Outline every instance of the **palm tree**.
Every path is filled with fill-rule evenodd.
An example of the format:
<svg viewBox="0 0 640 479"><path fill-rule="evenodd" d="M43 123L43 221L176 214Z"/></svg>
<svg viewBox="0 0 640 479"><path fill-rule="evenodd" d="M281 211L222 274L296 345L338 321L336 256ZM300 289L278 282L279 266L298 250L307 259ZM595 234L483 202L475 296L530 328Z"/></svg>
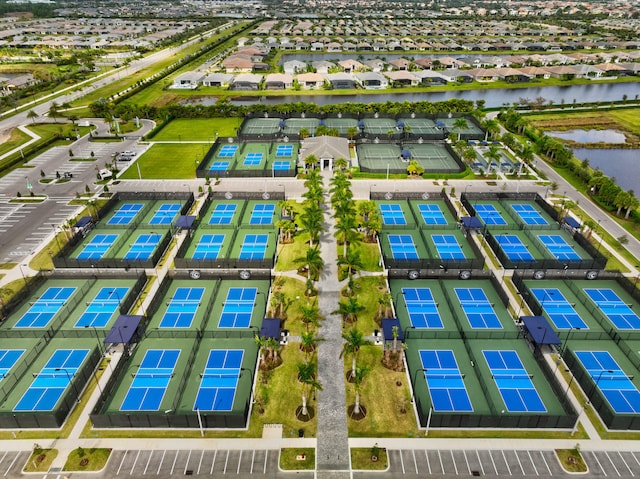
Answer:
<svg viewBox="0 0 640 479"><path fill-rule="evenodd" d="M282 216L287 216L291 218L292 221L294 218L294 212L295 202L292 200L288 200L284 199L284 200L279 201L277 205L281 210Z"/></svg>
<svg viewBox="0 0 640 479"><path fill-rule="evenodd" d="M33 110L29 110L26 115L28 119L32 120L32 123L35 123L35 119L36 119L40 116Z"/></svg>
<svg viewBox="0 0 640 479"><path fill-rule="evenodd" d="M347 128L347 136L350 141L353 141L354 137L358 135L359 131L357 127L352 127L354 126Z"/></svg>
<svg viewBox="0 0 640 479"><path fill-rule="evenodd" d="M370 215L377 212L377 206L374 200L367 200L358 204L357 211L363 217L363 221L367 221Z"/></svg>
<svg viewBox="0 0 640 479"><path fill-rule="evenodd" d="M411 160L408 165L407 168L407 173L411 176L421 176L424 172L424 167L416 160Z"/></svg>
<svg viewBox="0 0 640 479"><path fill-rule="evenodd" d="M314 203L305 205L303 212L299 215L298 220L303 229L309 233L310 239L310 246L313 247L314 243L320 232L324 231L323 223L324 221L324 213L321 207Z"/></svg>
<svg viewBox="0 0 640 479"><path fill-rule="evenodd" d="M298 369L298 380L303 384L302 393L302 405L300 415L307 418L309 415L307 404L308 395L312 389L322 390L322 386L315 378L315 365L312 363L298 363L297 367Z"/></svg>
<svg viewBox="0 0 640 479"><path fill-rule="evenodd" d="M363 333L355 328L351 328L350 330L342 334L342 337L345 341L339 357L341 358L351 356L352 362L351 370L348 377L350 378L355 378L358 355L361 347L370 344L364 337Z"/></svg>
<svg viewBox="0 0 640 479"><path fill-rule="evenodd" d="M299 307L301 316L300 319L305 325L307 333L310 329L311 324L315 327L319 326L320 314L320 310L316 302L312 303L308 303Z"/></svg>
<svg viewBox="0 0 640 479"><path fill-rule="evenodd" d="M305 331L301 333L301 340L300 349L305 353L305 357L307 360L310 353L314 351L321 339L316 335L315 331Z"/></svg>
<svg viewBox="0 0 640 479"><path fill-rule="evenodd" d="M457 117L453 124L453 129L458 131L457 137L460 138L460 131L468 128L468 124L467 120L463 117Z"/></svg>
<svg viewBox="0 0 640 479"><path fill-rule="evenodd" d="M338 157L333 163L334 169L335 167L338 171L342 172L348 167L349 163L345 158L341 157Z"/></svg>
<svg viewBox="0 0 640 479"><path fill-rule="evenodd" d="M52 102L49 109L48 114L49 117L53 118L55 123L57 123L57 118L59 111L59 106L57 102Z"/></svg>
<svg viewBox="0 0 640 479"><path fill-rule="evenodd" d="M370 367L359 367L355 369L355 374L352 376L354 384L355 394L355 399L354 408L352 414L355 416L360 416L361 412L360 401L360 392L363 381L370 371Z"/></svg>
<svg viewBox="0 0 640 479"><path fill-rule="evenodd" d="M337 262L338 266L343 268L347 273L348 277L350 278L364 268L364 264L362 260L359 252L353 248L349 248L343 256L339 257Z"/></svg>
<svg viewBox="0 0 640 479"><path fill-rule="evenodd" d="M311 247L307 249L307 250L305 255L294 259L294 263L306 266L307 270L307 279L313 282L313 278L317 277L324 266L324 261L321 255L319 248L315 247Z"/></svg>
<svg viewBox="0 0 640 479"><path fill-rule="evenodd" d="M353 297L349 297L346 302L340 301L339 304L339 308L331 314L340 314L342 317L344 322L352 323L357 321L357 314L365 309L358 301L358 299Z"/></svg>
<svg viewBox="0 0 640 479"><path fill-rule="evenodd" d="M287 219L283 219L276 222L275 225L280 231L280 240L288 243L292 241L292 236L296 229L294 222Z"/></svg>
<svg viewBox="0 0 640 479"><path fill-rule="evenodd" d="M375 242L375 238L378 233L382 230L382 224L380 216L375 212L369 216L367 220L363 221L362 226L365 232L365 240L369 242Z"/></svg>
<svg viewBox="0 0 640 479"><path fill-rule="evenodd" d="M307 171L313 169L315 169L315 166L318 162L318 158L314 155L310 155L304 158L305 171L306 170Z"/></svg>
<svg viewBox="0 0 640 479"><path fill-rule="evenodd" d="M499 161L501 157L501 155L498 147L494 145L490 147L488 151L484 153L484 156L491 161L489 165L489 171L494 161L497 165L499 165Z"/></svg>
<svg viewBox="0 0 640 479"><path fill-rule="evenodd" d="M343 247L343 257L347 257L348 244L357 240L359 234L358 233L355 217L349 216L343 216L338 218L335 224L335 228L336 230L334 234L339 243L342 243Z"/></svg>
<svg viewBox="0 0 640 479"><path fill-rule="evenodd" d="M267 343L267 339L256 334L254 338L255 342L259 348L260 356L260 366L267 368L269 356L268 357Z"/></svg>

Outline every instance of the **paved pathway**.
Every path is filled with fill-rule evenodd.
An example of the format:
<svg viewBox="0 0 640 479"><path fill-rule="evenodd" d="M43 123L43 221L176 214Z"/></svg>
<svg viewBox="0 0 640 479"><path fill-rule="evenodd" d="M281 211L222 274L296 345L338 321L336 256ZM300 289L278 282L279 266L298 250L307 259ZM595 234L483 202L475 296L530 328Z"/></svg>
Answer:
<svg viewBox="0 0 640 479"><path fill-rule="evenodd" d="M342 337L342 322L339 315L332 314L338 307L341 286L338 281L337 268L337 249L334 237L335 227L334 216L328 205L328 195L325 194L325 231L320 238L320 249L325 265L318 282L320 311L325 318L320 330L320 336L325 340L319 343L318 354L318 378L324 389L318 393L317 438L316 458L318 477L328 479L349 477L350 465L348 435L346 415L346 396L343 371L343 361L340 357L343 342ZM329 187L330 176L323 174L325 190Z"/></svg>

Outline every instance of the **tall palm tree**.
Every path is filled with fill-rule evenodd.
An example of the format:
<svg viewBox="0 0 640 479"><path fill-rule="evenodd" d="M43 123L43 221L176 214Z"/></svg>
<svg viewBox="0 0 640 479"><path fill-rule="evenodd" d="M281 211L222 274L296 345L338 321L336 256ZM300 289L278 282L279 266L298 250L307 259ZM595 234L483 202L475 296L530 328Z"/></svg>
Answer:
<svg viewBox="0 0 640 479"><path fill-rule="evenodd" d="M291 218L292 221L294 219L294 215L295 201L291 200L284 199L280 201L279 201L277 205L281 210L282 214L282 216L287 216Z"/></svg>
<svg viewBox="0 0 640 479"><path fill-rule="evenodd" d="M320 232L324 231L324 211L316 204L307 204L304 209L303 212L299 215L298 220L303 229L310 235L310 246L313 247L315 240L319 237Z"/></svg>
<svg viewBox="0 0 640 479"><path fill-rule="evenodd" d="M305 325L307 333L310 329L310 325L315 327L319 326L320 314L320 310L316 302L312 303L308 303L299 307L300 311L300 319Z"/></svg>
<svg viewBox="0 0 640 479"><path fill-rule="evenodd" d="M347 273L348 277L350 278L364 268L364 264L360 256L360 252L353 248L349 248L343 256L339 257L337 262L338 266L343 268Z"/></svg>
<svg viewBox="0 0 640 479"><path fill-rule="evenodd" d="M457 135L458 139L460 138L460 134L461 130L468 128L468 124L467 120L463 117L457 117L453 124L453 129L458 131Z"/></svg>
<svg viewBox="0 0 640 479"><path fill-rule="evenodd" d="M340 314L342 317L344 322L352 323L357 322L357 314L366 308L359 303L358 298L349 297L346 302L342 301L339 302L338 309L331 314Z"/></svg>
<svg viewBox="0 0 640 479"><path fill-rule="evenodd" d="M351 370L349 374L349 378L355 378L356 372L358 354L361 348L362 347L370 343L366 340L362 332L355 328L351 328L350 330L342 334L342 337L345 341L339 357L341 358L349 356L351 357L352 363Z"/></svg>
<svg viewBox="0 0 640 479"><path fill-rule="evenodd" d="M32 123L35 123L35 119L37 119L39 115L33 110L29 110L26 115L28 119L32 120Z"/></svg>
<svg viewBox="0 0 640 479"><path fill-rule="evenodd" d="M353 376L353 380L355 392L355 400L353 412L353 416L358 416L361 414L360 397L360 392L363 381L370 371L370 367L357 367Z"/></svg>
<svg viewBox="0 0 640 479"><path fill-rule="evenodd" d="M307 279L313 281L313 278L317 277L324 266L324 261L321 255L319 248L315 247L311 247L307 249L307 250L305 255L294 259L294 263L306 266L307 270Z"/></svg>
<svg viewBox="0 0 640 479"><path fill-rule="evenodd" d="M359 203L357 209L358 214L362 215L363 221L367 221L370 215L377 212L377 206L374 200L367 200Z"/></svg>
<svg viewBox="0 0 640 479"><path fill-rule="evenodd" d="M307 404L307 398L312 389L322 390L322 386L315 378L315 364L311 363L297 363L298 373L298 380L303 384L302 393L302 407L300 413L301 416L308 417L309 415Z"/></svg>
<svg viewBox="0 0 640 479"><path fill-rule="evenodd" d="M334 235L340 244L341 242L343 246L343 257L347 257L347 251L349 243L352 243L357 240L359 234L357 228L355 217L351 216L343 216L338 218L335 224L335 231Z"/></svg>
<svg viewBox="0 0 640 479"><path fill-rule="evenodd" d="M290 220L286 219L276 221L275 226L280 230L280 241L291 242L293 234L296 229L294 222Z"/></svg>
<svg viewBox="0 0 640 479"><path fill-rule="evenodd" d="M308 359L309 355L314 351L321 339L317 336L315 331L305 331L301 333L301 341L300 348L305 354L305 359L309 360Z"/></svg>

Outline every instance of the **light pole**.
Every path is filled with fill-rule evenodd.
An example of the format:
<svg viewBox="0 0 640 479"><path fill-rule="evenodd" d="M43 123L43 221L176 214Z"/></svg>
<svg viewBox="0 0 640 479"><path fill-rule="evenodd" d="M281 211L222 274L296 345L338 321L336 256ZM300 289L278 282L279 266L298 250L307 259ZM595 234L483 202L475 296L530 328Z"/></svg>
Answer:
<svg viewBox="0 0 640 479"><path fill-rule="evenodd" d="M570 338L571 332L574 330L580 331L581 329L580 327L576 327L570 326L570 328L567 334L567 336L565 340L565 342L561 351L560 354L561 358L563 356L568 346L568 342Z"/></svg>
<svg viewBox="0 0 640 479"><path fill-rule="evenodd" d="M115 295L118 301L119 311L121 314L122 312L122 304L120 296L117 290L113 289L115 290L112 290L108 291L109 296L114 295Z"/></svg>
<svg viewBox="0 0 640 479"><path fill-rule="evenodd" d="M64 372L67 377L69 384L71 384L74 390L76 397L76 402L80 402L80 397L79 392L75 384L72 379L72 378L75 374L74 372L74 375L70 375L68 371L64 368L56 368L53 370L57 372L60 371ZM35 378L39 377L42 373L42 372L38 373L32 373L33 377Z"/></svg>
<svg viewBox="0 0 640 479"><path fill-rule="evenodd" d="M613 373L613 370L601 370L598 375L590 392L587 396L587 400L579 412L577 416L576 421L572 429L571 436L573 436L577 430L581 415L585 410L587 406L591 403L591 397L597 386L604 373ZM571 383L570 381L569 388L570 388Z"/></svg>
<svg viewBox="0 0 640 479"><path fill-rule="evenodd" d="M85 325L84 328L92 328L95 334L97 340L98 346L98 348L101 354L101 356L104 355L104 352L100 345L100 339L96 328L92 325Z"/></svg>

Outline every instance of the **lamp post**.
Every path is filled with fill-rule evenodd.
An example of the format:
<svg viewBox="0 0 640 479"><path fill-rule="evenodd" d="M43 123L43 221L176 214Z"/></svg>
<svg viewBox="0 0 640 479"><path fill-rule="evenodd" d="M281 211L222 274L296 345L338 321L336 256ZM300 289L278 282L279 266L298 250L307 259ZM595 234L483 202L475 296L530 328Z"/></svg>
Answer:
<svg viewBox="0 0 640 479"><path fill-rule="evenodd" d="M64 372L67 377L69 384L71 384L74 390L76 397L76 402L80 402L80 397L79 392L75 384L72 379L73 375L70 375L68 371L64 368L56 368L53 370L57 372L60 371ZM33 377L35 378L39 377L41 373L32 373Z"/></svg>
<svg viewBox="0 0 640 479"><path fill-rule="evenodd" d="M591 397L604 373L613 373L613 370L601 370L598 375L591 390L587 396L587 400L579 412L577 416L576 421L573 427L571 432L571 436L573 436L577 430L581 415L585 410L587 406L591 403ZM570 382L569 387L570 387Z"/></svg>
<svg viewBox="0 0 640 479"><path fill-rule="evenodd" d="M118 301L118 304L120 313L122 313L122 305L121 298L117 290L113 289L115 290L112 290L108 291L108 293L111 297L111 295L115 295Z"/></svg>
<svg viewBox="0 0 640 479"><path fill-rule="evenodd" d="M576 327L570 326L570 328L567 334L567 336L565 340L565 342L561 351L560 354L561 358L563 356L568 346L568 342L570 338L571 332L574 330L580 331L581 329L580 327Z"/></svg>
<svg viewBox="0 0 640 479"><path fill-rule="evenodd" d="M96 328L92 325L86 325L83 327L88 328L92 328L96 336L97 341L98 345L98 348L101 354L101 356L104 355L104 350L101 348L100 343L100 339Z"/></svg>

